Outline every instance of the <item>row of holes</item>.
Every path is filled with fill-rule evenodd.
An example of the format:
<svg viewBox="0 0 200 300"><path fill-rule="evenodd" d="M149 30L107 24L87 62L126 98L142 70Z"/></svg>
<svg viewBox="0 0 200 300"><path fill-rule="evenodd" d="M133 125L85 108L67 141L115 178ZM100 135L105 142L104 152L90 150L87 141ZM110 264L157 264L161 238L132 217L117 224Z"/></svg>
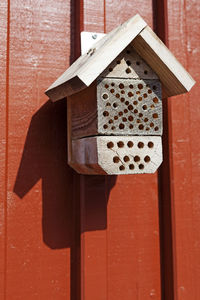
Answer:
<svg viewBox="0 0 200 300"><path fill-rule="evenodd" d="M118 126L120 130L124 129L125 127L126 126L122 123L121 122ZM139 130L144 130L145 126L142 124L141 123L138 127ZM131 123L129 126L129 129L133 129L134 127L133 123L132 125ZM108 129L108 125L106 124L104 124L103 127L104 129ZM154 131L158 131L159 129L159 128L157 125L154 129ZM154 124L154 123L150 123L150 126L153 130ZM116 126L112 126L111 129L111 130L115 130L116 128ZM146 131L148 131L151 129L148 127L146 127Z"/></svg>
<svg viewBox="0 0 200 300"><path fill-rule="evenodd" d="M134 164L129 164L129 166L128 166L130 170L134 170L135 167ZM119 168L120 171L124 171L125 170L125 166L124 165L120 165ZM139 164L138 167L141 171L142 170L144 169L144 165L143 164Z"/></svg>
<svg viewBox="0 0 200 300"><path fill-rule="evenodd" d="M122 97L120 100L123 104L124 101L125 105L127 105L129 110L133 110L134 107L131 105L129 101L125 101L125 98ZM112 104L113 108L117 109L119 105L117 102L115 102ZM133 103L133 105L137 106L138 105L138 101L136 100L134 100ZM158 99L155 97L153 100L154 104L155 103L158 103ZM143 110L147 110L148 106L147 108L147 105L144 105L142 106ZM110 101L109 103L108 101L106 104L106 107L110 107L111 105ZM156 107L154 106L156 105L152 104L150 106L151 109L153 109ZM138 100L141 101L142 101L142 97L139 97Z"/></svg>
<svg viewBox="0 0 200 300"><path fill-rule="evenodd" d="M117 86L121 89L124 89L124 85L125 84L121 83ZM140 90L144 88L143 84L139 83L138 86L138 87ZM106 90L107 89L109 88L109 84L106 83L105 86ZM130 89L133 89L134 87L131 83L129 86ZM157 86L153 85L153 90L157 90ZM150 87L148 84L144 87L146 88L150 88ZM111 83L111 86L114 87L115 85L115 83ZM153 93L151 92L153 91L149 92L149 93Z"/></svg>
<svg viewBox="0 0 200 300"><path fill-rule="evenodd" d="M109 116L109 112L108 111L104 111L103 114L104 117L108 117ZM152 116L155 120L156 119L158 118L158 114L157 113L153 113ZM133 110L133 106L131 105L129 105L128 108L128 110L132 111ZM147 105L143 105L143 110L147 110ZM118 116L122 116L123 114L123 113L121 110L118 114L120 115ZM136 108L133 112L136 114L138 113L138 111ZM139 117L143 117L143 114L141 113L139 113ZM127 113L128 112L126 108L124 111L124 113ZM123 121L125 122L128 120ZM114 102L113 106L115 104ZM145 118L145 119L149 120L146 118Z"/></svg>
<svg viewBox="0 0 200 300"><path fill-rule="evenodd" d="M118 156L114 156L113 158L113 162L115 163L119 163L120 162L120 158ZM149 156L148 155L144 157L144 161L147 163L149 163L151 160ZM127 155L123 157L124 162L129 162L130 160L129 155L128 157ZM134 161L135 162L139 162L140 160L140 158L137 154L136 157L135 155L133 159Z"/></svg>
<svg viewBox="0 0 200 300"><path fill-rule="evenodd" d="M123 148L125 145L123 141L118 141L117 144L118 148ZM114 147L114 143L111 141L107 143L107 148L112 149ZM145 148L143 147L145 146L143 142L139 141L137 144L137 147L141 149L141 148ZM154 143L151 141L149 141L147 145L149 148L153 148L154 147ZM131 148L135 145L134 144L132 141L128 141L127 144L128 147Z"/></svg>

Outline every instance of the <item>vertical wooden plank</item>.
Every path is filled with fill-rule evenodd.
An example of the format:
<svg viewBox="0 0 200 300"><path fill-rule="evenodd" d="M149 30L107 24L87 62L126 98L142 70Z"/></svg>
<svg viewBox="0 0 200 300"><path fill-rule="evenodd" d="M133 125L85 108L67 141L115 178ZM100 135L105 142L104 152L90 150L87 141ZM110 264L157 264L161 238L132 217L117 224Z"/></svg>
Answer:
<svg viewBox="0 0 200 300"><path fill-rule="evenodd" d="M171 128L171 178L173 197L172 201L174 250L174 256L175 262L174 266L176 278L175 279L175 293L174 298L184 300L188 299L195 300L200 298L200 289L199 285L200 271L199 267L200 263L200 258L199 254L200 248L200 220L199 216L200 212L199 199L200 195L199 178L200 174L199 161L200 146L199 137L199 119L200 115L199 104L199 85L196 84L189 94L173 98L170 102ZM168 0L169 29L169 46L171 50L185 67L194 77L197 83L200 78L199 57L199 4L195 1L178 1Z"/></svg>
<svg viewBox="0 0 200 300"><path fill-rule="evenodd" d="M8 35L9 31L8 28L9 6L7 1L1 1L0 6L0 57L1 55L0 64L0 116L0 129L1 127L0 134L0 298L3 299L5 298L5 287L6 279L5 275L6 267L6 246L5 248L6 240L6 198L7 194L6 190L7 180L7 171L6 167L7 155L7 149L6 145L7 141L7 101L8 91L7 86L8 74L7 70L8 64L8 57L7 53L8 43Z"/></svg>
<svg viewBox="0 0 200 300"><path fill-rule="evenodd" d="M157 174L152 175L145 175L121 176L115 177L109 176L105 177L101 176L82 176L81 181L81 206L80 210L81 222L81 299L116 299L144 299L151 298L160 299L160 266L159 243L158 200L158 185ZM102 5L96 1L92 5L90 1L84 1L84 17L87 20L84 26L84 30L101 32L105 28L109 31L135 14L139 12L151 25L152 21L152 5L151 1L145 1L141 3L129 1L116 1L113 3L106 1L102 14L107 14L103 17L100 12L93 8ZM100 23L102 19L102 29L98 27ZM97 21L94 20L95 16L99 23L97 28Z"/></svg>
<svg viewBox="0 0 200 300"><path fill-rule="evenodd" d="M67 167L66 146L66 104L63 100L57 105L52 104L44 95L44 91L53 80L64 71L69 62L70 28L70 2L61 0L57 1L17 1L11 0L10 13L10 65L9 88L8 178L7 201L8 205L7 218L8 228L7 255L8 259L7 270L7 299L70 299L70 258L71 236L71 170Z"/></svg>

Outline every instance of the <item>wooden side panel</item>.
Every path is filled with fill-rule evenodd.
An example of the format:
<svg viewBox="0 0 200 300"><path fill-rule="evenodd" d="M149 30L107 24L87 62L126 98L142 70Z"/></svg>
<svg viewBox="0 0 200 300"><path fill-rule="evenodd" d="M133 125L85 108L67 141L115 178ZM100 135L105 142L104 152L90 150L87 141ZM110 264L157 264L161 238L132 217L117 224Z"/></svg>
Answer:
<svg viewBox="0 0 200 300"><path fill-rule="evenodd" d="M70 1L19 1L11 0L10 7L10 46L8 50L10 55L9 68L9 95L8 104L9 117L6 124L9 130L8 142L8 156L7 217L7 258L6 279L7 291L5 299L70 299L70 257L71 235L71 170L67 167L66 144L66 104L64 100L57 105L52 104L43 93L46 88L65 68L69 63L70 27Z"/></svg>
<svg viewBox="0 0 200 300"><path fill-rule="evenodd" d="M175 290L175 299L180 300L184 300L189 299L193 300L200 299L200 288L199 284L200 272L200 217L200 207L199 203L200 195L200 190L199 179L200 175L199 158L200 148L199 131L200 127L199 122L200 113L199 98L200 89L197 83L187 95L170 99L171 133L170 141L171 161L171 177L173 197L172 201L173 211L174 256L175 262L174 266L175 274L174 288ZM199 37L199 22L200 18L199 3L196 1L176 1L168 0L169 29L169 47L194 78L198 82L200 78L199 55L200 57Z"/></svg>
<svg viewBox="0 0 200 300"><path fill-rule="evenodd" d="M1 1L0 4L0 57L1 55L0 64L0 298L4 300L5 292L5 283L6 253L5 249L6 237L6 198L7 194L6 190L7 178L7 171L6 167L7 157L6 153L7 147L6 148L7 138L7 91L8 93L7 84L8 75L7 72L7 37L8 33L7 29L8 25L8 1Z"/></svg>

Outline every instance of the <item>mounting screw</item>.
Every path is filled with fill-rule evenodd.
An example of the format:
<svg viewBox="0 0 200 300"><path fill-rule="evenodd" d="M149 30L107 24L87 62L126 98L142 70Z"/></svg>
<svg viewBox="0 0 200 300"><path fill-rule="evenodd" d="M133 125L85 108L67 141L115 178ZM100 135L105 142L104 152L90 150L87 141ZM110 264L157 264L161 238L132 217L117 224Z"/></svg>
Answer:
<svg viewBox="0 0 200 300"><path fill-rule="evenodd" d="M97 37L97 34L93 34L92 37L94 39L98 38Z"/></svg>

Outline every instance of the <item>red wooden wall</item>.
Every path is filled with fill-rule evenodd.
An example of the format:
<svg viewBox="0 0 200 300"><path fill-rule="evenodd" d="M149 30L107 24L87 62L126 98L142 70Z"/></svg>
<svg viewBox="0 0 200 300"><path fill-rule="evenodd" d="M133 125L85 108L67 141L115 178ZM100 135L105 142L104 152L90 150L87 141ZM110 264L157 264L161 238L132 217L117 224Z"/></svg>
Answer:
<svg viewBox="0 0 200 300"><path fill-rule="evenodd" d="M138 12L168 45L172 51L198 82L199 78L199 11L197 1L157 0L126 1L80 0L36 1L2 0L0 4L0 97L0 164L0 298L9 300L22 299L118 300L125 299L200 300L199 280L200 276L200 189L199 181L200 171L199 155L200 141L198 137L200 110L198 102L198 83L189 94L172 98L165 101L164 164L155 175L109 176L81 176L76 174L67 165L67 150L66 106L65 99L53 104L44 96L44 91L69 65L80 53L79 35L81 30L103 32L107 32Z"/></svg>

